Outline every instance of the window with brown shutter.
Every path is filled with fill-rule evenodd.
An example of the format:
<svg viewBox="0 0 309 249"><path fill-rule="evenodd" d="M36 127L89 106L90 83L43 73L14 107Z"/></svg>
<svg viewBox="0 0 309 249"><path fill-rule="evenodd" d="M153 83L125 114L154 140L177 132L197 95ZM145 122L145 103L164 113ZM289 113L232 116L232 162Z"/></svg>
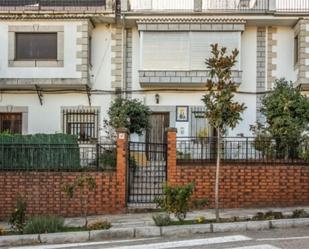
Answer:
<svg viewBox="0 0 309 249"><path fill-rule="evenodd" d="M15 33L15 43L16 47L15 52L15 59L18 60L57 60L57 33Z"/></svg>
<svg viewBox="0 0 309 249"><path fill-rule="evenodd" d="M22 134L22 113L0 113L0 133L7 132L14 134Z"/></svg>

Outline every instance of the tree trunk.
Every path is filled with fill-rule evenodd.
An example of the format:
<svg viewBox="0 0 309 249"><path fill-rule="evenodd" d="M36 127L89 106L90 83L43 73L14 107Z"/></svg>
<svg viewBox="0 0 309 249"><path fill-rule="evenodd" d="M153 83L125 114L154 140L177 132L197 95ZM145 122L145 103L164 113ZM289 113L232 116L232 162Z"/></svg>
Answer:
<svg viewBox="0 0 309 249"><path fill-rule="evenodd" d="M220 170L220 163L221 149L220 151L221 142L220 144L221 134L220 129L218 129L217 134L217 155L216 172L215 190L215 205L216 221L218 222L220 221L219 212L219 188Z"/></svg>

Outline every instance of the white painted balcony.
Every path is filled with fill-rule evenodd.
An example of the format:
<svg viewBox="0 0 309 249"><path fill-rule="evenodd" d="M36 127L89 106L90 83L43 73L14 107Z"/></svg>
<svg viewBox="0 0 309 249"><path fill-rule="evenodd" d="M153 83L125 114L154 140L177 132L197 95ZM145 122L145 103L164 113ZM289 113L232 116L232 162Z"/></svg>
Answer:
<svg viewBox="0 0 309 249"><path fill-rule="evenodd" d="M205 12L238 12L242 13L245 12L249 13L260 12L260 13L267 12L300 13L309 12L309 0L123 0L123 2L128 1L128 10L137 12L144 11L150 11L157 12L155 11L178 12L190 12L194 11Z"/></svg>

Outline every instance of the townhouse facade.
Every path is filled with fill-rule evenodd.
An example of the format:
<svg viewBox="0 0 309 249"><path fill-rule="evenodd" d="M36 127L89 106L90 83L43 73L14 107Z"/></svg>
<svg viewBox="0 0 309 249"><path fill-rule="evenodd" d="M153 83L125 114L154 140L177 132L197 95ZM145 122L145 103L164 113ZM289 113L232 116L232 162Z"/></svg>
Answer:
<svg viewBox="0 0 309 249"><path fill-rule="evenodd" d="M208 75L205 61L210 55L210 45L216 43L231 50L236 48L240 51L237 64L233 70L233 77L239 86L235 96L240 101L245 102L247 109L243 115L243 121L233 130L228 131L228 136L251 136L249 127L257 121L264 121L259 111L263 94L272 89L275 80L283 77L307 92L309 85L309 3L305 0L134 0L108 1L64 1L60 3L48 4L43 1L29 1L28 6L22 1L0 6L0 101L0 127L2 132L8 130L12 132L25 134L40 133L68 133L78 135L81 141L96 141L105 135L103 121L107 116L107 111L112 100L117 96L139 99L152 110L151 122L153 127L143 137L133 136L133 140L160 142L164 141L164 131L166 127L177 127L179 137L198 136L212 136L214 131L208 124L203 115L204 108L201 100L206 91L205 85Z"/></svg>

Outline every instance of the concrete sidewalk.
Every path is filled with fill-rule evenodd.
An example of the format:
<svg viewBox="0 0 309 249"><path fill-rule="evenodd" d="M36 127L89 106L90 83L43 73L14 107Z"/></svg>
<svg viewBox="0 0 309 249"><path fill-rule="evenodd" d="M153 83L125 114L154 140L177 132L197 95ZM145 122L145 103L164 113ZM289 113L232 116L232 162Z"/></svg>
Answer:
<svg viewBox="0 0 309 249"><path fill-rule="evenodd" d="M149 212L147 213L132 213L113 215L90 216L88 221L103 220L107 220L111 222L113 228L127 228L138 227L153 226L154 224L152 217L154 214L158 214L160 212ZM245 209L224 209L220 210L220 218L230 218L235 217L246 218L250 218L258 212L263 212L272 211L281 212L285 215L290 215L294 210L299 209L303 209L309 213L309 206L298 206L300 207L276 208L267 208ZM186 219L189 220L195 219L201 216L205 217L207 219L211 219L215 218L215 210L210 209L189 212ZM76 227L84 225L84 219L79 217L77 218L66 218L64 223L68 226ZM0 226L5 228L9 228L8 223L4 222L0 222ZM174 217L171 215L172 219Z"/></svg>
<svg viewBox="0 0 309 249"><path fill-rule="evenodd" d="M89 218L90 221L101 219L109 220L112 224L112 228L108 230L100 230L73 232L42 234L20 235L0 236L0 247L43 244L54 244L77 243L115 239L166 237L174 237L189 236L205 234L228 232L235 232L254 231L276 229L285 229L292 228L309 227L309 218L273 220L215 223L160 227L155 226L151 216L157 213L135 213L133 214L112 215L94 216ZM250 218L258 212L279 211L286 215L290 214L297 208L272 208L250 209L237 209L221 210L221 218L231 218L237 216L241 218ZM214 210L206 210L202 211L189 212L187 219L195 219L201 216L209 219L214 218ZM68 218L65 225L74 226L79 226L83 225L83 218ZM304 209L309 212L309 207L297 207L299 209ZM7 223L2 223L7 227Z"/></svg>
<svg viewBox="0 0 309 249"><path fill-rule="evenodd" d="M91 216L88 221L93 221L99 219L105 219L111 222L114 228L126 228L139 227L150 226L155 225L153 221L152 216L160 212L152 212L148 213L129 213L125 214L113 215ZM235 217L246 218L250 218L254 216L258 212L263 212L272 211L281 212L285 215L291 215L295 209L303 209L309 213L309 206L298 207L278 208L268 208L246 209L224 209L220 210L220 218L230 218ZM201 216L205 217L207 219L215 219L215 209L207 209L205 210L194 211L188 213L186 220L190 220L195 219ZM83 225L83 219L79 218L66 218L66 225L73 226L79 226ZM170 218L174 218L172 214Z"/></svg>

